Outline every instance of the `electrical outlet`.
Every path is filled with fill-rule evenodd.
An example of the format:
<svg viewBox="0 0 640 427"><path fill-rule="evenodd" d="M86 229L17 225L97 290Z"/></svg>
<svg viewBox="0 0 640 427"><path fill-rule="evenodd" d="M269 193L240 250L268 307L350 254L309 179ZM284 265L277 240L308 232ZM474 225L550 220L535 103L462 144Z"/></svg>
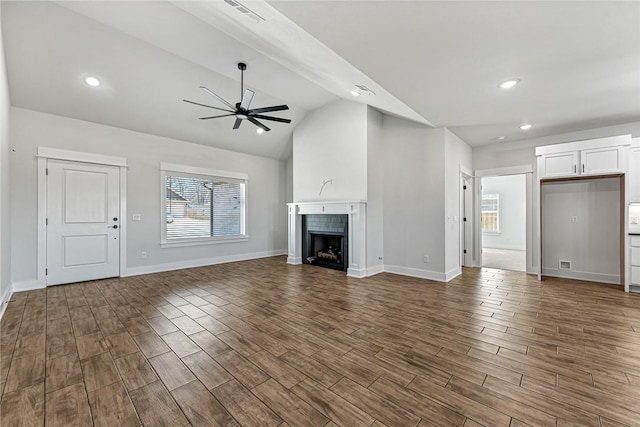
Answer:
<svg viewBox="0 0 640 427"><path fill-rule="evenodd" d="M428 263L430 262L430 258L429 255L424 255L423 257L423 261L424 263Z"/></svg>
<svg viewBox="0 0 640 427"><path fill-rule="evenodd" d="M572 216L571 218L571 222L573 223L577 223L578 221L578 217L576 216Z"/></svg>
<svg viewBox="0 0 640 427"><path fill-rule="evenodd" d="M141 214L132 214L132 220L135 221L141 221Z"/></svg>
<svg viewBox="0 0 640 427"><path fill-rule="evenodd" d="M147 259L147 252L143 251L140 254L141 259Z"/></svg>
<svg viewBox="0 0 640 427"><path fill-rule="evenodd" d="M383 257L381 256L378 257L379 260L383 260Z"/></svg>

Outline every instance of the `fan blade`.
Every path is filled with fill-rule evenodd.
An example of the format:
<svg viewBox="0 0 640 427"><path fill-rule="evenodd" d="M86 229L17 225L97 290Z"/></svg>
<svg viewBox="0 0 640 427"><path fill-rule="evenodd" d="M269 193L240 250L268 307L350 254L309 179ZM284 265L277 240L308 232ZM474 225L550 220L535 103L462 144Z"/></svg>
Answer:
<svg viewBox="0 0 640 427"><path fill-rule="evenodd" d="M256 114L252 114L251 117L265 120L269 120L279 122L285 123L289 123L292 121L289 119L279 118L277 117L267 116Z"/></svg>
<svg viewBox="0 0 640 427"><path fill-rule="evenodd" d="M246 89L243 96L240 106L240 108L244 110L248 110L249 106L254 95L254 92L250 90Z"/></svg>
<svg viewBox="0 0 640 427"><path fill-rule="evenodd" d="M204 120L218 118L231 116L235 116L236 114L237 113L233 113L229 114L219 115L214 116L202 117L198 118L201 120Z"/></svg>
<svg viewBox="0 0 640 427"><path fill-rule="evenodd" d="M236 111L234 110L229 110L211 106L209 105L199 103L192 101L188 101L190 100L183 99L183 101L188 103L196 105L214 109L222 111L230 112L232 113Z"/></svg>
<svg viewBox="0 0 640 427"><path fill-rule="evenodd" d="M234 124L233 129L238 129L240 126L242 122L242 119L238 118L236 118L236 120Z"/></svg>
<svg viewBox="0 0 640 427"><path fill-rule="evenodd" d="M258 113L273 112L278 111L287 110L290 108L286 105L280 105L276 106L266 107L249 110L249 113Z"/></svg>
<svg viewBox="0 0 640 427"><path fill-rule="evenodd" d="M199 87L209 93L215 97L223 103L228 107L235 111L235 107L231 104L219 96L209 89L203 86L201 86Z"/></svg>
<svg viewBox="0 0 640 427"><path fill-rule="evenodd" d="M265 131L267 132L270 131L270 128L269 128L263 124L256 120L252 117L248 117L248 120L255 125L261 128Z"/></svg>

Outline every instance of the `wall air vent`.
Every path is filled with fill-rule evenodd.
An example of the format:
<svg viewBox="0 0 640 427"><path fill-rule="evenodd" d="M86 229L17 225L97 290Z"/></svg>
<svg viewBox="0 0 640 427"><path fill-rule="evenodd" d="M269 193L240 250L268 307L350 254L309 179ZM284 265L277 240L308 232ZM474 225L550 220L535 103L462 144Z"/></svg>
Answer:
<svg viewBox="0 0 640 427"><path fill-rule="evenodd" d="M572 265L572 262L568 260L560 260L559 263L559 269L562 270L571 270L572 268L571 263Z"/></svg>
<svg viewBox="0 0 640 427"><path fill-rule="evenodd" d="M250 18L258 23L265 21L265 18L262 17L236 0L224 0L226 3L244 15Z"/></svg>

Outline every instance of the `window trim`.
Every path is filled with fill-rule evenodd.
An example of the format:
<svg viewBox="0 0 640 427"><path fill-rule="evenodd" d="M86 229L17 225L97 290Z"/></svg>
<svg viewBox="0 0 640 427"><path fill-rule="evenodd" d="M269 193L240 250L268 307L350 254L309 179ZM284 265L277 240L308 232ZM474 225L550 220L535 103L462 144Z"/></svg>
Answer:
<svg viewBox="0 0 640 427"><path fill-rule="evenodd" d="M249 240L248 219L248 191L249 175L245 173L232 172L170 163L160 162L160 221L161 227L160 244L160 248L195 246L215 244L245 242ZM205 237L198 237L169 240L166 236L167 232L166 223L166 176L175 175L200 179L211 179L219 178L244 183L244 208L241 215L242 227L244 230L244 234L233 236Z"/></svg>
<svg viewBox="0 0 640 427"><path fill-rule="evenodd" d="M480 203L481 209L480 208L481 219L480 223L481 229L482 234L487 235L501 235L500 226L500 197L499 193L489 193L487 194L481 194L481 199ZM486 230L482 229L482 214L486 212L487 213L496 213L496 230ZM496 204L496 210L492 211L482 211L482 199L485 195L488 196L495 196Z"/></svg>

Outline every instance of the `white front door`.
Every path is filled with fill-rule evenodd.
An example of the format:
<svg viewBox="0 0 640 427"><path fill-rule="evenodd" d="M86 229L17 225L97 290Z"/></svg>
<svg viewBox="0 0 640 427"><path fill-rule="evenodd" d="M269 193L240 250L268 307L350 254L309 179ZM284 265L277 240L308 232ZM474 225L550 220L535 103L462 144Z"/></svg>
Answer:
<svg viewBox="0 0 640 427"><path fill-rule="evenodd" d="M119 214L120 210L119 179L119 168L115 167L54 160L47 160L47 285L63 284L119 276Z"/></svg>

